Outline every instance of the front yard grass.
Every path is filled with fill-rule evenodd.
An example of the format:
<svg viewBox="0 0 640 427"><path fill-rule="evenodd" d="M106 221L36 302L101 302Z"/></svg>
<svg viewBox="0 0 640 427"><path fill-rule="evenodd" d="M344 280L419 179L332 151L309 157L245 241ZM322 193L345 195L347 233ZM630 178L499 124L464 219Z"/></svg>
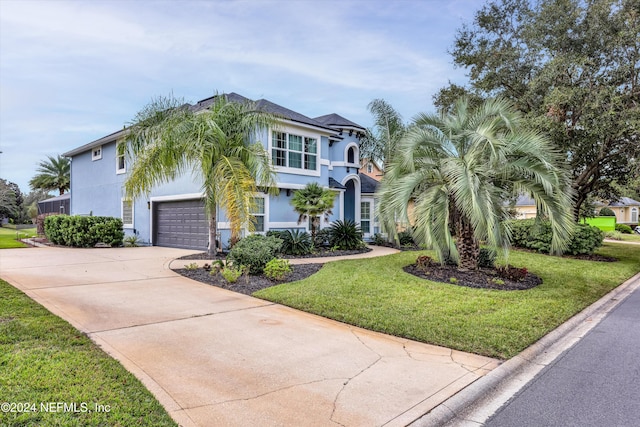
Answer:
<svg viewBox="0 0 640 427"><path fill-rule="evenodd" d="M17 240L17 238L23 238L32 237L36 235L36 230L37 229L33 228L18 230L13 229L4 227L0 227L0 249L11 248L24 248L29 246Z"/></svg>
<svg viewBox="0 0 640 427"><path fill-rule="evenodd" d="M0 402L3 406L0 412L0 426L177 426L165 410L148 390L118 362L107 355L87 337L4 281L0 280ZM96 404L100 406L101 412L96 412ZM58 412L44 412L47 408Z"/></svg>
<svg viewBox="0 0 640 427"><path fill-rule="evenodd" d="M524 291L505 291L468 288L420 279L404 272L401 268L415 262L417 256L422 254L433 255L430 251L406 252L379 258L343 261L328 263L316 274L304 280L280 285L256 292L254 296L361 327L419 341L502 359L511 358L577 313L640 271L640 246L606 243L597 253L618 258L618 262L598 262L556 257L520 251L511 251L509 264L526 268L543 279L543 285Z"/></svg>

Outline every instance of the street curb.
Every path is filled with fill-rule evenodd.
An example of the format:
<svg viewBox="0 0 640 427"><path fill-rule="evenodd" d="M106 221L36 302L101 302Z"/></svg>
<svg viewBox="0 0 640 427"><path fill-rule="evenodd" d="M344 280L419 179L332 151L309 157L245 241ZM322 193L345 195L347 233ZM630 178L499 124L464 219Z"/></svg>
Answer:
<svg viewBox="0 0 640 427"><path fill-rule="evenodd" d="M604 316L629 296L635 289L640 287L640 273L638 273L546 335L537 342L465 388L440 404L410 424L409 427L439 427L455 420L463 420L463 415L471 410L474 405L487 398L517 374L536 364L535 360L542 358L550 347L568 337L588 320L592 322L589 326L589 330L596 326ZM596 321L589 319L597 315L601 317ZM572 346L577 342L576 338L567 348ZM581 337L589 331L582 331Z"/></svg>

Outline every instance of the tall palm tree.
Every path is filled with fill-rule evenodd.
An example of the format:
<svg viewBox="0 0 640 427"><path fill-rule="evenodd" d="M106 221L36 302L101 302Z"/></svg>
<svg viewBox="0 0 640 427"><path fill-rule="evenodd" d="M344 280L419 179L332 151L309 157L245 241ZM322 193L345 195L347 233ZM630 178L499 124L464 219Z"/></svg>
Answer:
<svg viewBox="0 0 640 427"><path fill-rule="evenodd" d="M523 127L522 118L508 101L497 99L487 100L472 109L467 98L461 98L450 113L435 115L419 114L400 144L393 161L383 179L380 194L380 215L386 232L395 233L395 222L397 214L407 219L407 205L411 199L415 202L414 218L416 238L434 248L442 261L448 256L457 261L462 269L477 269L480 242L484 242L495 251L502 250L506 256L510 245L509 208L505 200L516 194L529 194L535 199L539 214L548 218L552 225L553 235L552 248L555 254L564 250L573 229L570 183L565 170L560 166L562 157L542 135Z"/></svg>
<svg viewBox="0 0 640 427"><path fill-rule="evenodd" d="M120 153L125 154L132 165L124 186L126 196L132 199L150 191L157 185L171 181L186 172L191 172L195 182L200 183L209 220L209 254L214 255L217 251L217 209L222 207L231 224L232 238L236 238L245 224L251 229L253 225L251 213L255 207L255 197L259 185L272 193L277 192L275 185L275 174L270 165L269 156L261 142L256 139L259 131L277 127L277 116L258 110L253 102L232 102L224 95L217 95L208 109L196 112L175 98L158 98L139 112L130 126L124 143L119 145Z"/></svg>
<svg viewBox="0 0 640 427"><path fill-rule="evenodd" d="M316 232L320 226L320 216L328 217L332 212L336 195L334 191L322 188L318 183L309 183L302 189L295 191L291 201L294 211L299 214L298 223L311 218L311 229L312 241L315 241Z"/></svg>
<svg viewBox="0 0 640 427"><path fill-rule="evenodd" d="M41 161L37 170L37 174L28 182L32 190L42 190L46 191L53 190L58 190L60 195L64 194L70 187L70 160L57 154L57 157L47 156L49 160Z"/></svg>
<svg viewBox="0 0 640 427"><path fill-rule="evenodd" d="M366 130L365 134L360 143L360 149L361 157L376 160L382 161L384 170L391 160L398 143L406 131L406 126L403 121L401 115L388 103L383 99L375 99L369 103L367 107L374 119L374 127Z"/></svg>

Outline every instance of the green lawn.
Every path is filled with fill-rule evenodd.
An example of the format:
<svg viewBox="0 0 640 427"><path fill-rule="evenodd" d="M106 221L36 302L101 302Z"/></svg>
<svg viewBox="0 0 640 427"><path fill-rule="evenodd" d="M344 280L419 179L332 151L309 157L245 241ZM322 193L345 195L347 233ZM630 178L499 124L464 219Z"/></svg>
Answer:
<svg viewBox="0 0 640 427"><path fill-rule="evenodd" d="M430 252L405 252L386 257L328 263L316 274L302 281L284 284L256 292L255 296L368 329L470 352L505 359L511 358L596 300L640 271L640 247L621 244L607 244L597 252L621 259L614 263L584 261L517 251L512 252L508 263L528 269L543 278L544 283L540 286L526 291L502 291L473 289L419 279L403 271L402 267L413 263L418 255Z"/></svg>
<svg viewBox="0 0 640 427"><path fill-rule="evenodd" d="M36 235L36 227L32 228L20 230L13 229L4 227L0 227L0 249L11 248L23 248L28 246L21 242L16 239L21 238L32 237Z"/></svg>
<svg viewBox="0 0 640 427"><path fill-rule="evenodd" d="M15 403L14 410L21 409L22 413L6 411L4 404L0 413L0 426L172 426L176 425L152 394L131 374L94 344L90 339L7 283L0 279L0 404L6 402ZM28 402L27 409L32 412L25 412L23 405ZM44 409L55 410L59 412L44 412ZM103 405L97 408L102 412L96 412L96 405Z"/></svg>
<svg viewBox="0 0 640 427"><path fill-rule="evenodd" d="M638 242L640 242L640 234L635 233L633 234L622 234L621 236L623 241Z"/></svg>

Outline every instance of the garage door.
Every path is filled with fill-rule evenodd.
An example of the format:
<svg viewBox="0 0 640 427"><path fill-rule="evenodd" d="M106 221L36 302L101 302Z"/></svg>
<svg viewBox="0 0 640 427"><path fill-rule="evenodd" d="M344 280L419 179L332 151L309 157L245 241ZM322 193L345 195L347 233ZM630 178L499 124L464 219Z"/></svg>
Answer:
<svg viewBox="0 0 640 427"><path fill-rule="evenodd" d="M185 201L163 202L154 202L154 244L158 246L206 250L208 246L208 222L205 214L204 203L200 200L187 200Z"/></svg>

